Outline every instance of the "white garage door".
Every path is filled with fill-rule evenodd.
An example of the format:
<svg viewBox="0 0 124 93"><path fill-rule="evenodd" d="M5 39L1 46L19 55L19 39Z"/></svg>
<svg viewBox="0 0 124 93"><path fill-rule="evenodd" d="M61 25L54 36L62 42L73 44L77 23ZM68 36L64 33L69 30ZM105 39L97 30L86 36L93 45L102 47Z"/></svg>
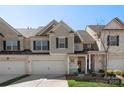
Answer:
<svg viewBox="0 0 124 93"><path fill-rule="evenodd" d="M25 62L19 62L9 61L5 62L7 61L3 62L0 62L0 74L25 74L26 73L25 68Z"/></svg>
<svg viewBox="0 0 124 93"><path fill-rule="evenodd" d="M62 60L58 60L52 61L54 60L47 60L49 61L45 60L40 60L38 61L33 61L32 64L32 74L66 74L66 62Z"/></svg>
<svg viewBox="0 0 124 93"><path fill-rule="evenodd" d="M122 56L111 56L111 58L109 58L108 63L108 69L119 70L123 70L124 72L124 57Z"/></svg>

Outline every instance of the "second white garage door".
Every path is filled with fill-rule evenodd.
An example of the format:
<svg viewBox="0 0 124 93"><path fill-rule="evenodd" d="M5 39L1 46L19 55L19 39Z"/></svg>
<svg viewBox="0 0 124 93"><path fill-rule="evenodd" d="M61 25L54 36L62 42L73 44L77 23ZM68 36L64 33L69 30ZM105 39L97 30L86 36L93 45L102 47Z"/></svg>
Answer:
<svg viewBox="0 0 124 93"><path fill-rule="evenodd" d="M52 61L54 60L47 60L49 61L45 60L39 60L37 61L33 61L32 64L32 74L66 74L66 62L62 60L58 60Z"/></svg>

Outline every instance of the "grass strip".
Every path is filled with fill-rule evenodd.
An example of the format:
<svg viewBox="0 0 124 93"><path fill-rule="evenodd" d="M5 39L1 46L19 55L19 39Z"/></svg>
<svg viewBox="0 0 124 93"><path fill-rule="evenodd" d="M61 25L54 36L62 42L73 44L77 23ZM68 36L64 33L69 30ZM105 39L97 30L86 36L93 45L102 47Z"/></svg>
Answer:
<svg viewBox="0 0 124 93"><path fill-rule="evenodd" d="M81 81L72 80L68 80L68 83L69 87L120 87L120 85L108 84L95 82Z"/></svg>

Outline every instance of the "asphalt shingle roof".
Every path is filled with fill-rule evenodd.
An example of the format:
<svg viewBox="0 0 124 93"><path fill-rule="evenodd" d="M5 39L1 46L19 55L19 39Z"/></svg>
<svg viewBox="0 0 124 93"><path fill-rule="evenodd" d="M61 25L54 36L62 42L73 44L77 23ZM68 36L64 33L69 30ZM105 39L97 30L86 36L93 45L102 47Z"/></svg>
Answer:
<svg viewBox="0 0 124 93"><path fill-rule="evenodd" d="M23 36L29 38L27 37L35 36L35 34L40 30L37 30L42 28L44 27L40 27L38 28L17 28L15 29L23 35Z"/></svg>
<svg viewBox="0 0 124 93"><path fill-rule="evenodd" d="M104 30L105 25L88 25L88 27L89 27L96 32L100 32L103 28Z"/></svg>
<svg viewBox="0 0 124 93"><path fill-rule="evenodd" d="M83 41L84 42L94 42L95 41L88 32L81 30L80 30L76 33L78 33Z"/></svg>

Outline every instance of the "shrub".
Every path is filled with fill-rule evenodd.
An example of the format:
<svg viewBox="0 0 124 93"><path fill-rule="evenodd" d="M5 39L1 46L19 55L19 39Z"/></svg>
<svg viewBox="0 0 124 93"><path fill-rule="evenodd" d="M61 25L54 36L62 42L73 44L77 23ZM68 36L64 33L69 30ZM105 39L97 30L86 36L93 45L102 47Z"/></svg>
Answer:
<svg viewBox="0 0 124 93"><path fill-rule="evenodd" d="M107 70L107 76L111 76L112 72L112 70Z"/></svg>
<svg viewBox="0 0 124 93"><path fill-rule="evenodd" d="M117 75L122 75L122 71L120 70L114 70L113 73Z"/></svg>
<svg viewBox="0 0 124 93"><path fill-rule="evenodd" d="M122 75L124 78L124 72L123 70Z"/></svg>
<svg viewBox="0 0 124 93"><path fill-rule="evenodd" d="M117 75L111 70L108 70L107 72L107 76L114 77Z"/></svg>
<svg viewBox="0 0 124 93"><path fill-rule="evenodd" d="M99 73L104 73L104 71L105 70L101 69L100 68Z"/></svg>

